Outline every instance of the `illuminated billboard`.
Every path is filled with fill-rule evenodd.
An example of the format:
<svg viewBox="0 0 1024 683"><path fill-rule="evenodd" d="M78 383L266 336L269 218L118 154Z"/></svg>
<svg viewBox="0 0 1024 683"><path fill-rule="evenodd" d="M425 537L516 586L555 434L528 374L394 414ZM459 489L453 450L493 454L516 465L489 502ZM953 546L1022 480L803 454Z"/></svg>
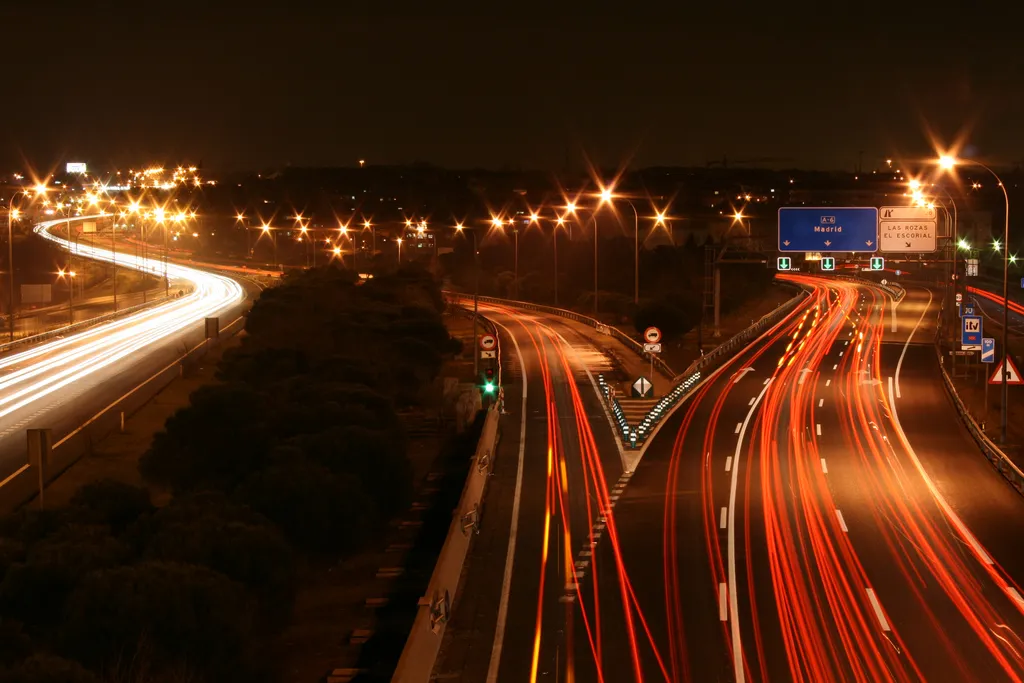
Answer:
<svg viewBox="0 0 1024 683"><path fill-rule="evenodd" d="M82 162L68 162L66 165L66 171L69 175L75 173L82 174L86 173L87 169L86 163Z"/></svg>

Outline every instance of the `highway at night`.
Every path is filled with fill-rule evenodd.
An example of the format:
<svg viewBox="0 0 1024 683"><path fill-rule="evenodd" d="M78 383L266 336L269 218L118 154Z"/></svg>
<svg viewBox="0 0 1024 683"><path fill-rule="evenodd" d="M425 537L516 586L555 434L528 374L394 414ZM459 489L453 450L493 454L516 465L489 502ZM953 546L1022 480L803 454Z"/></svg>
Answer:
<svg viewBox="0 0 1024 683"><path fill-rule="evenodd" d="M113 321L96 325L78 333L29 346L6 355L0 362L0 471L6 477L24 464L24 429L31 427L49 427L53 429L55 443L87 419L203 339L203 318L223 315L222 327L237 317L246 292L239 283L229 278L170 263L168 273L173 282L191 290L182 296ZM131 254L117 253L117 265L162 274L164 265L160 259L145 259ZM80 257L108 261L114 259L111 250L80 242L72 248ZM50 232L50 228L68 223L63 220L40 223L35 229L36 233L67 248L67 240Z"/></svg>
<svg viewBox="0 0 1024 683"><path fill-rule="evenodd" d="M661 425L632 476L624 472L611 427L582 365L586 363L557 317L508 309L486 311L516 339L505 347L505 361L524 355L528 387L515 547L497 621L505 620L500 649L486 648L493 680L626 681L917 681L1024 680L1024 602L1020 585L1024 560L1015 543L1024 531L1024 501L982 458L945 393L933 344L939 295L912 285L897 307L880 288L851 282L788 274L811 293L791 314L711 377ZM489 615L473 628L493 629L483 582L498 584L513 511L501 495L483 528L480 575L467 583L471 604ZM517 374L505 380L509 418L506 441L520 442ZM467 663L462 680L482 680Z"/></svg>

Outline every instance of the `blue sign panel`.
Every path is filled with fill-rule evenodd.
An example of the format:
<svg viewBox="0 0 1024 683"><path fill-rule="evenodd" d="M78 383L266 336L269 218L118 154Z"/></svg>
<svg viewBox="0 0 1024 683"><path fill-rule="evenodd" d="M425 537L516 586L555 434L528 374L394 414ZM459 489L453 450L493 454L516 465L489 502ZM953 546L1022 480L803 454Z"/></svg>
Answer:
<svg viewBox="0 0 1024 683"><path fill-rule="evenodd" d="M779 229L778 250L783 252L877 252L878 212L875 207L781 207L779 211Z"/></svg>
<svg viewBox="0 0 1024 683"><path fill-rule="evenodd" d="M993 338L982 338L981 361L985 363L994 363L995 339Z"/></svg>
<svg viewBox="0 0 1024 683"><path fill-rule="evenodd" d="M964 316L962 319L962 345L967 346L981 346L982 342L982 318L979 316Z"/></svg>
<svg viewBox="0 0 1024 683"><path fill-rule="evenodd" d="M975 316L975 307L973 303L964 303L960 309L961 317L966 316Z"/></svg>

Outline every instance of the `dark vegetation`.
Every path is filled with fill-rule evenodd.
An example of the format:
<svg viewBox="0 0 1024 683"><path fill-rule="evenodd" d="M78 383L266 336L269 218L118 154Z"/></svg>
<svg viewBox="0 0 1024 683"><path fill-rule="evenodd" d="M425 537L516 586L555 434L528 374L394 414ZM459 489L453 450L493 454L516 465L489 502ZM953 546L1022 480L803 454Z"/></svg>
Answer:
<svg viewBox="0 0 1024 683"><path fill-rule="evenodd" d="M223 383L196 391L189 406L172 417L139 464L145 479L174 492L170 505L155 509L146 490L108 480L81 487L67 508L41 511L27 508L0 523L0 682L78 682L275 681L275 663L268 661L266 644L289 623L296 587L297 558L336 559L358 551L411 497L412 475L397 410L418 402L456 346L442 324L440 291L427 272L412 266L358 285L348 272L330 267L292 274L278 287L266 291L251 312L242 344L224 356L218 369Z"/></svg>

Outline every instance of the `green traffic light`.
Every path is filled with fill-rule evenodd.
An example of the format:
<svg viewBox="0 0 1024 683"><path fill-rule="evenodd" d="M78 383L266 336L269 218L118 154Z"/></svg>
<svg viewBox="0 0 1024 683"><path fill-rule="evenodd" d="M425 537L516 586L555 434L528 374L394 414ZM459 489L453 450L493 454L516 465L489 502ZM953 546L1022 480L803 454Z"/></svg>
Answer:
<svg viewBox="0 0 1024 683"><path fill-rule="evenodd" d="M495 387L493 383L491 382L487 382L484 387L484 391L489 394L494 392Z"/></svg>

